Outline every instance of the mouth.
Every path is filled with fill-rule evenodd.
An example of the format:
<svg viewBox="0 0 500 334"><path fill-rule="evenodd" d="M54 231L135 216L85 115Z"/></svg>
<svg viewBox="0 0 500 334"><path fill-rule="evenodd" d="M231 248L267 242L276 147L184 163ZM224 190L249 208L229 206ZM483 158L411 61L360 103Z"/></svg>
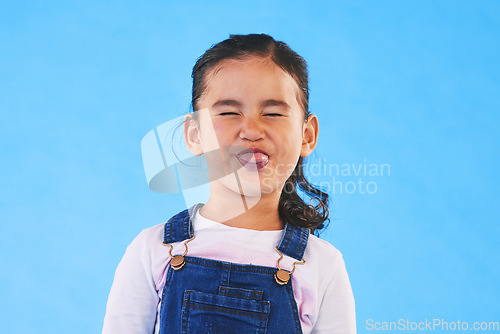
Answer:
<svg viewBox="0 0 500 334"><path fill-rule="evenodd" d="M255 148L250 148L241 151L236 154L236 156L240 164L244 167L251 170L259 170L263 168L268 164L269 160L269 155L265 151Z"/></svg>

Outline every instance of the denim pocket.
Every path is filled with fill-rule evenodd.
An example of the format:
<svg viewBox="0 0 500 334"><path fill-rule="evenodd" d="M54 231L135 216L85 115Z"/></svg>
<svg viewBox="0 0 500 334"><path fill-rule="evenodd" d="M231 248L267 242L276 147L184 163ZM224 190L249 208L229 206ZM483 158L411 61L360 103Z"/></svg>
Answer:
<svg viewBox="0 0 500 334"><path fill-rule="evenodd" d="M182 309L181 333L266 333L267 324L270 310L270 305L268 301L256 300L245 298L239 298L226 295L217 295L191 290L185 290Z"/></svg>

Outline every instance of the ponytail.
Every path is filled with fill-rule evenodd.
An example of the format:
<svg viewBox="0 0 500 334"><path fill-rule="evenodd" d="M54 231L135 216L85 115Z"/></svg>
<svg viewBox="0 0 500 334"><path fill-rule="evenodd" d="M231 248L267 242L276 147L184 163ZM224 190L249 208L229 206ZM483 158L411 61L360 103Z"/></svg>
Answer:
<svg viewBox="0 0 500 334"><path fill-rule="evenodd" d="M292 174L285 183L280 197L278 209L280 218L284 221L300 227L310 228L312 234L318 235L320 230L326 227L325 221L329 222L329 212L328 207L329 195L314 186L305 178L303 170L303 158L300 157L296 167ZM311 200L309 205L301 198L297 192L297 187L305 193ZM311 202L316 201L314 206Z"/></svg>

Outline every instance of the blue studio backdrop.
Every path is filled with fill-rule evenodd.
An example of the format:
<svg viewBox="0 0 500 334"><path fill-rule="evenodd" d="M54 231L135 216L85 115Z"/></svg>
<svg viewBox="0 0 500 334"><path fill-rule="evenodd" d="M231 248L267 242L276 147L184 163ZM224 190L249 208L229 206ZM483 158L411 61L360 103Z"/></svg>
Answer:
<svg viewBox="0 0 500 334"><path fill-rule="evenodd" d="M205 49L235 33L266 33L287 43L308 61L310 73L310 110L320 118L319 144L308 162L310 179L331 193L331 224L322 235L343 253L356 301L358 333L395 332L382 330L384 323L403 322L410 326L428 321L481 323L500 322L500 280L498 143L500 76L500 3L496 1L255 1L246 2L226 1L4 1L0 6L0 191L0 289L3 302L0 307L0 333L100 333L115 269L127 246L142 229L161 223L186 206L182 194L159 194L148 189L141 156L141 140L151 129L189 111L192 66ZM417 329L411 333L431 333Z"/></svg>

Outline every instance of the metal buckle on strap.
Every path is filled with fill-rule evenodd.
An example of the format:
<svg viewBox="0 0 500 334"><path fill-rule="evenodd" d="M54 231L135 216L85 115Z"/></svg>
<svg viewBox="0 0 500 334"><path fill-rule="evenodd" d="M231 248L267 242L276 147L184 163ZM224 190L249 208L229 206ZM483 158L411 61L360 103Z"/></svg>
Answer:
<svg viewBox="0 0 500 334"><path fill-rule="evenodd" d="M293 268L291 272L289 272L285 270L280 268L280 262L283 258L283 254L279 251L277 246L275 247L276 251L280 254L280 257L277 262L277 266L278 270L274 275L275 280L278 284L283 285L287 284L290 278L290 276L295 270L295 265L297 264L301 265L306 263L305 259L302 259L302 261L297 261L293 263Z"/></svg>
<svg viewBox="0 0 500 334"><path fill-rule="evenodd" d="M182 268L184 266L185 262L184 256L187 254L188 250L187 243L188 243L194 239L194 234L193 237L192 237L184 242L185 250L183 254L174 256L172 254L173 246L164 242L162 243L165 245L170 247L169 253L171 258L170 264L171 266L174 270L178 270Z"/></svg>

